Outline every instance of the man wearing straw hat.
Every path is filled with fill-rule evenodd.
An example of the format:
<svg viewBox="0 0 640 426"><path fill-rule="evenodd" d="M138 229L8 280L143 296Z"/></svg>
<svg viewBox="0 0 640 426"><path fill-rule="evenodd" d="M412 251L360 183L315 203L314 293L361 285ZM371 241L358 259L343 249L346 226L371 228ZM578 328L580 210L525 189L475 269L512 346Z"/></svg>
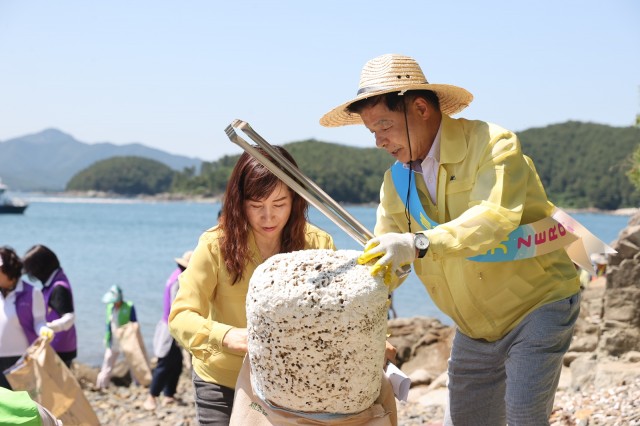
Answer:
<svg viewBox="0 0 640 426"><path fill-rule="evenodd" d="M436 305L456 323L457 327L449 362L449 402L445 416L446 425L537 425L548 424L559 379L563 355L568 349L579 310L579 281L573 264L562 246L511 259L505 256L513 251L506 244L511 234L533 223L547 223L555 209L547 197L531 160L523 154L516 134L491 123L450 117L465 108L474 99L466 89L450 85L429 83L414 58L393 54L376 57L365 64L356 96L323 116L319 123L328 127L362 123L374 135L377 146L386 150L398 161L385 173L375 230L376 238L369 241L360 259L362 263L373 261L372 274L382 273L391 286L399 285L391 272L406 264L411 264ZM549 232L556 236L566 229L554 226ZM524 247L532 241L521 238Z"/></svg>

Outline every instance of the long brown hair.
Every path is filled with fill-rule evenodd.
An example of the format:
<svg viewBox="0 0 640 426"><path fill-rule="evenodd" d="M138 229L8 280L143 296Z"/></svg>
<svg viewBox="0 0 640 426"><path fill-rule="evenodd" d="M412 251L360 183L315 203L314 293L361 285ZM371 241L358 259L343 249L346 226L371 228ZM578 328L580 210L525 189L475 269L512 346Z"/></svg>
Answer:
<svg viewBox="0 0 640 426"><path fill-rule="evenodd" d="M232 172L226 189L219 224L223 232L220 245L226 268L234 278L233 285L242 278L244 268L249 259L248 240L249 226L244 207L244 200L262 200L269 196L281 181L252 156L245 152L241 155ZM308 203L299 195L287 187L292 195L292 204L291 213L282 233L280 253L303 250L305 241L304 231L308 212ZM297 167L297 163L285 149L279 146L274 146L280 154L287 158L291 163ZM272 158L259 147L254 147L270 160Z"/></svg>

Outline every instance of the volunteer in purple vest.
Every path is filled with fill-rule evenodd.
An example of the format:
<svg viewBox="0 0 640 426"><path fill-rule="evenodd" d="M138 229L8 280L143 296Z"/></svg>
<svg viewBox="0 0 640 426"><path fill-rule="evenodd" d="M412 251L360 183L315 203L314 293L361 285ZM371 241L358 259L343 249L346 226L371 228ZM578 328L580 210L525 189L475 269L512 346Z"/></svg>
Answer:
<svg viewBox="0 0 640 426"><path fill-rule="evenodd" d="M177 265L165 283L164 292L164 306L163 315L157 324L154 336L154 352L158 359L157 364L153 371L153 375L148 396L143 405L146 410L154 410L157 406L157 399L162 391L163 395L163 405L171 404L176 402L175 395L182 368L183 359L182 350L173 337L169 334L168 322L171 306L179 287L179 276L187 267L193 251L186 251L182 257L174 259Z"/></svg>
<svg viewBox="0 0 640 426"><path fill-rule="evenodd" d="M46 325L45 316L45 307L42 292L29 284L20 280L23 264L13 249L3 245L0 249L0 387L12 389L6 378L2 372L13 365L24 353L31 344L40 336L51 340L54 335L54 331Z"/></svg>
<svg viewBox="0 0 640 426"><path fill-rule="evenodd" d="M29 249L23 257L24 271L32 280L36 279L43 284L42 292L45 302L47 326L56 332L51 345L66 365L70 368L72 360L77 357L77 340L73 299L71 287L68 279L60 265L58 258L54 252L46 246L38 244Z"/></svg>

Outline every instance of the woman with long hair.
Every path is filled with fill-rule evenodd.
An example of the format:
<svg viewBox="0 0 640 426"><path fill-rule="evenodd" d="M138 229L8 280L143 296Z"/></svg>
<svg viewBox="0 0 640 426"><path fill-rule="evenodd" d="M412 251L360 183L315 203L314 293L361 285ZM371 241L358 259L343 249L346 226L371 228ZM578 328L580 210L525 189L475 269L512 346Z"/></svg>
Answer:
<svg viewBox="0 0 640 426"><path fill-rule="evenodd" d="M307 249L335 249L332 236L307 222L308 203L250 155L244 152L240 157L231 174L224 197L224 204L218 225L203 233L186 269L180 276L180 287L169 316L169 325L171 333L181 345L192 354L193 380L196 395L197 417L200 424L228 425L233 403L235 386L247 347L247 337L245 303L250 278L257 266L275 254ZM284 148L275 148L295 166L295 161ZM260 149L263 155L270 156Z"/></svg>

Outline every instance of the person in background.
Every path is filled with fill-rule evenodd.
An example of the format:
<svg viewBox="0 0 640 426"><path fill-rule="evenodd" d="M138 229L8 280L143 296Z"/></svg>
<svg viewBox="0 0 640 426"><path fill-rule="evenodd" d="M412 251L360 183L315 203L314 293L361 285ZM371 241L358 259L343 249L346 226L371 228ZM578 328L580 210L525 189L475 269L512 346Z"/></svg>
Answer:
<svg viewBox="0 0 640 426"><path fill-rule="evenodd" d="M14 425L55 426L61 426L64 424L59 420L48 410L37 402L33 401L27 391L13 391L0 387L0 425Z"/></svg>
<svg viewBox="0 0 640 426"><path fill-rule="evenodd" d="M39 244L30 248L23 257L23 272L33 279L39 280L43 285L42 293L45 301L47 326L54 330L55 336L51 345L58 355L69 368L73 360L77 355L77 342L73 296L71 287L68 279L60 265L58 258L54 252L46 246Z"/></svg>
<svg viewBox="0 0 640 426"><path fill-rule="evenodd" d="M21 280L23 264L13 249L3 245L0 249L0 387L12 389L3 371L15 364L28 348L39 336L51 340L54 336L54 331L46 325L44 299L40 290Z"/></svg>
<svg viewBox="0 0 640 426"><path fill-rule="evenodd" d="M448 367L449 402L445 415L445 425L548 425L565 352L569 347L579 310L580 284L572 261L562 247L537 256L519 259L482 262L469 259L496 249L498 255L507 253L501 244L520 225L533 223L551 216L555 207L548 199L531 160L523 154L517 135L491 123L449 117L465 108L474 96L458 86L428 83L415 58L391 53L372 59L363 67L356 96L322 116L320 124L330 127L361 123L374 135L376 146L385 150L398 161L384 176L373 239L365 247L360 263L373 262L372 274L383 274L392 287L398 283L393 277L400 266L411 264L436 305L457 324Z"/></svg>
<svg viewBox="0 0 640 426"><path fill-rule="evenodd" d="M596 272L592 279L606 275L606 271L608 262L606 258L603 254L592 254L590 258L593 266Z"/></svg>
<svg viewBox="0 0 640 426"><path fill-rule="evenodd" d="M243 153L233 169L226 190L219 224L203 233L186 269L179 277L180 286L169 317L169 329L176 340L191 353L192 357L197 419L200 425L224 425L229 423L236 383L247 348L247 325L245 303L250 278L257 266L273 255L305 249L335 249L332 236L307 222L308 203L249 154ZM275 148L295 165L292 156L282 147ZM261 148L262 155L269 157Z"/></svg>
<svg viewBox="0 0 640 426"><path fill-rule="evenodd" d="M106 311L106 329L104 342L105 344L105 352L102 366L97 378L96 386L101 389L108 387L110 382L112 372L116 362L120 354L118 339L114 336L114 331L118 328L130 322L136 322L137 320L135 308L132 302L124 300L121 288L117 285L113 285L108 292L103 295L102 302L107 304Z"/></svg>
<svg viewBox="0 0 640 426"><path fill-rule="evenodd" d="M162 391L164 395L163 404L171 404L176 402L174 397L181 372L183 360L182 351L173 337L169 334L168 321L171 305L178 291L180 274L187 268L192 251L186 251L181 258L174 258L177 267L167 279L164 290L164 305L163 315L156 328L154 339L154 351L158 359L153 374L148 396L143 405L146 410L154 410L157 406L157 399Z"/></svg>

